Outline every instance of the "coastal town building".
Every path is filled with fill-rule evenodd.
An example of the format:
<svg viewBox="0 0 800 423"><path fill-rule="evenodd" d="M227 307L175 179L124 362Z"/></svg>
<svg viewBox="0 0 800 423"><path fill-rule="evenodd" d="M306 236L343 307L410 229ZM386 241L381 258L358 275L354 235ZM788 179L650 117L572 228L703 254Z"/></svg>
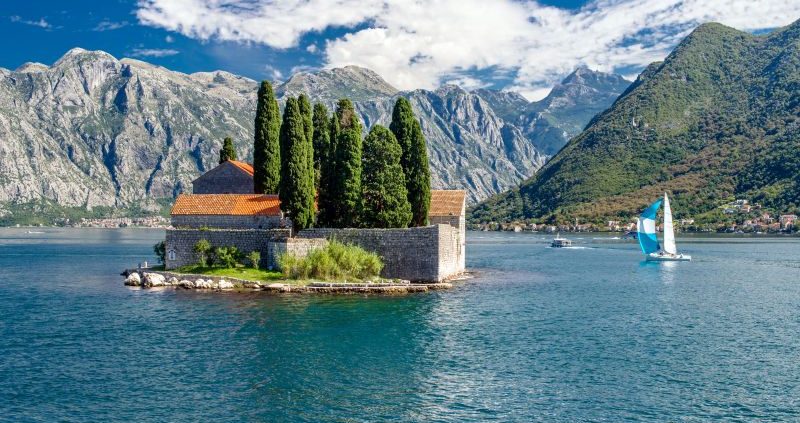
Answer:
<svg viewBox="0 0 800 423"><path fill-rule="evenodd" d="M243 162L227 161L194 181L194 194L179 194L171 211L172 228L167 230L165 267L169 270L197 263L198 259L192 248L201 238L218 247L233 246L243 252L257 251L261 254L263 267L276 268L279 254L288 253L302 256L312 249L322 247L331 239L357 245L382 257L384 264L383 277L404 279L423 282L441 281L462 273L465 269L466 227L466 193L462 190L432 190L428 226L411 228L374 229L352 228L313 228L293 233L291 221L282 214L278 195L252 194L252 167ZM236 193L240 182L251 189L249 193Z"/></svg>

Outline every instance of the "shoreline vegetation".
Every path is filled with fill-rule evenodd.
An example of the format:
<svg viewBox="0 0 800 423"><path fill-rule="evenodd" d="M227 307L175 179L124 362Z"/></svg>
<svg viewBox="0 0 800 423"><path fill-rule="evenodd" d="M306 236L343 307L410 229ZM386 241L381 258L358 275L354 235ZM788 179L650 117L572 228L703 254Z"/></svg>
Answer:
<svg viewBox="0 0 800 423"><path fill-rule="evenodd" d="M258 268L262 258L255 251L245 256L232 247L211 247L206 240L200 240L194 249L200 259L197 264L184 266L167 272L163 265L123 271L124 285L145 288L172 287L176 288L221 291L237 290L252 291L318 293L400 293L423 292L434 289L445 289L453 286L448 282L421 284L399 279L387 279L379 276L384 263L379 256L354 245L345 244L332 240L325 247L313 249L303 257L287 254L280 255L278 261L281 270ZM154 245L154 252L163 261L163 243Z"/></svg>

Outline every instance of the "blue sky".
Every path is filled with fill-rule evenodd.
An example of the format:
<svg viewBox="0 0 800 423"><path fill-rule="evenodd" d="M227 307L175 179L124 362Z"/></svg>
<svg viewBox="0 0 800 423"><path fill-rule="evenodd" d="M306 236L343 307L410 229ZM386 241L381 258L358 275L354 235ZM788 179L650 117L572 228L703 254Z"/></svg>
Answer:
<svg viewBox="0 0 800 423"><path fill-rule="evenodd" d="M400 89L433 88L448 81L468 88L483 87L517 90L533 100L544 95L555 82L580 64L633 77L648 63L661 59L697 24L714 20L743 30L760 31L788 24L800 17L800 2L793 0L596 0L592 1L466 0L195 0L5 1L0 4L0 36L7 41L0 45L0 67L13 69L28 61L51 64L72 47L106 51L117 57L133 57L184 72L208 71L220 69L258 79L284 79L294 71L353 64L371 68Z"/></svg>

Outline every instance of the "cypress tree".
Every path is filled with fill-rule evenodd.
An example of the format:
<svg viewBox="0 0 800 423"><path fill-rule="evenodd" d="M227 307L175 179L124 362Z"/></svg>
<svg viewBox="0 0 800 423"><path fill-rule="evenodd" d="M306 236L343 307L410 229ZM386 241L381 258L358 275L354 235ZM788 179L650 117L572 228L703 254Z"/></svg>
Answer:
<svg viewBox="0 0 800 423"><path fill-rule="evenodd" d="M404 170L409 201L411 205L413 216L411 226L423 226L427 224L430 205L430 171L428 162L426 142L421 130L419 122L415 117L410 103L407 99L399 97L394 107L390 128L397 140L402 150L401 164Z"/></svg>
<svg viewBox="0 0 800 423"><path fill-rule="evenodd" d="M281 202L281 210L290 217L297 231L310 227L313 222L314 214L314 199L312 150L311 141L307 140L304 125L304 119L296 99L288 98L284 109L283 120L280 130L281 164L279 195Z"/></svg>
<svg viewBox="0 0 800 423"><path fill-rule="evenodd" d="M268 81L262 81L258 93L255 123L254 151L253 155L254 179L255 193L276 193L279 187L281 162L279 139L281 121L279 107L271 85Z"/></svg>
<svg viewBox="0 0 800 423"><path fill-rule="evenodd" d="M235 149L233 145L233 141L231 137L226 137L224 140L222 149L220 149L219 164L223 163L229 160L237 160L237 155Z"/></svg>
<svg viewBox="0 0 800 423"><path fill-rule="evenodd" d="M334 189L332 199L336 204L336 213L333 220L337 227L357 227L362 205L361 191L362 127L351 101L346 98L338 101L336 112L338 131L334 154L335 162Z"/></svg>
<svg viewBox="0 0 800 423"><path fill-rule="evenodd" d="M302 114L304 127L306 138L310 143L313 139L313 113L311 104L308 97L304 94L300 94L298 98L298 103L301 114Z"/></svg>
<svg viewBox="0 0 800 423"><path fill-rule="evenodd" d="M318 224L322 226L335 227L337 222L335 218L338 214L338 203L336 197L338 191L337 186L337 175L336 160L337 142L339 134L339 121L335 113L330 119L328 125L328 138L329 142L324 159L320 160L320 187L318 191L318 203L319 207ZM322 128L322 126L317 126L317 128Z"/></svg>
<svg viewBox="0 0 800 423"><path fill-rule="evenodd" d="M330 134L328 112L327 108L322 103L316 103L313 108L312 126L314 127L313 134L314 170L315 174L315 187L320 196L320 181L322 164L328 161L330 146Z"/></svg>
<svg viewBox="0 0 800 423"><path fill-rule="evenodd" d="M374 125L364 141L363 150L363 170L362 175L363 205L362 222L366 227L387 228L398 228L407 227L412 218L411 206L408 200L405 177L400 163L402 151L395 137L391 131L380 125Z"/></svg>

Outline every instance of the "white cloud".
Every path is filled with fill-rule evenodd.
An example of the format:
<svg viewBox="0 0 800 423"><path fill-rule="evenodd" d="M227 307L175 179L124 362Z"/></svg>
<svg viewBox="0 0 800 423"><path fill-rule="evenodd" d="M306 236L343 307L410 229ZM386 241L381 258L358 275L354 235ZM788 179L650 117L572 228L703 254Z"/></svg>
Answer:
<svg viewBox="0 0 800 423"><path fill-rule="evenodd" d="M155 49L139 48L135 48L128 54L134 57L153 57L158 58L172 56L181 53L177 50L173 49Z"/></svg>
<svg viewBox="0 0 800 423"><path fill-rule="evenodd" d="M306 51L312 54L314 54L318 52L318 48L316 44L311 44L306 47Z"/></svg>
<svg viewBox="0 0 800 423"><path fill-rule="evenodd" d="M45 29L51 29L54 27L50 23L45 20L45 18L41 18L38 20L27 20L17 15L15 15L10 17L11 22L24 24L28 25L35 26Z"/></svg>
<svg viewBox="0 0 800 423"><path fill-rule="evenodd" d="M266 65L264 68L267 73L270 74L274 81L275 80L279 80L283 78L283 74L279 69L275 67L270 65Z"/></svg>
<svg viewBox="0 0 800 423"><path fill-rule="evenodd" d="M400 89L433 88L454 75L463 75L478 70L512 71L514 76L510 88L530 97L542 95L557 80L580 64L604 71L640 69L653 61L663 59L679 41L700 23L714 21L745 30L771 28L789 24L800 16L800 1L789 0L594 0L577 11L542 5L532 0L415 0L289 0L285 1L229 0L140 0L137 16L142 24L164 28L203 40L211 39L261 43L279 49L297 46L302 35L332 27L359 27L325 43L326 66L360 65L374 70Z"/></svg>
<svg viewBox="0 0 800 423"><path fill-rule="evenodd" d="M130 24L126 21L116 22L107 20L103 20L92 30L95 31L101 32L114 30L122 28L127 26Z"/></svg>

